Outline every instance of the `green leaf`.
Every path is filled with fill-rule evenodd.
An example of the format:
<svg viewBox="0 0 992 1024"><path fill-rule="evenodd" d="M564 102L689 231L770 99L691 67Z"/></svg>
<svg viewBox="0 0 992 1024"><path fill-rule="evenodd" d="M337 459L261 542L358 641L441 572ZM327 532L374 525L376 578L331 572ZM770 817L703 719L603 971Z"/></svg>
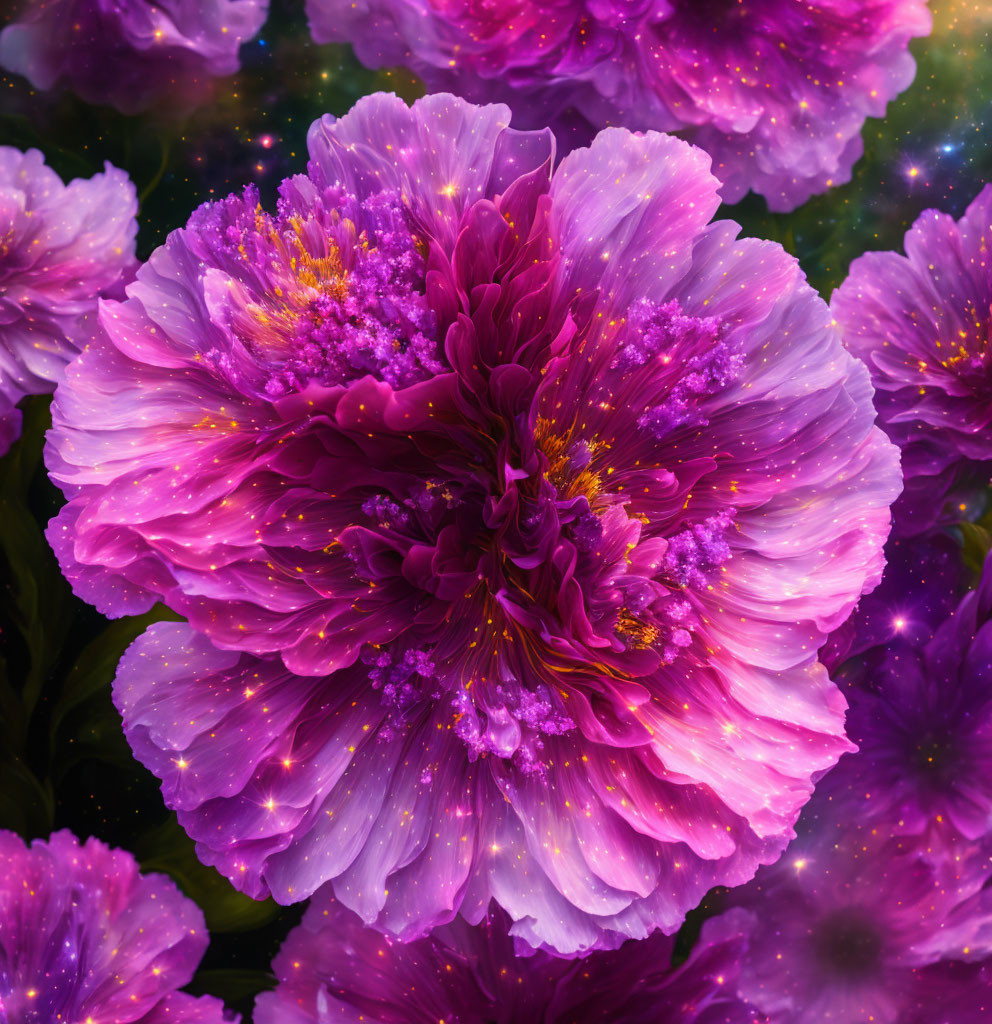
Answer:
<svg viewBox="0 0 992 1024"><path fill-rule="evenodd" d="M48 836L52 829L54 817L54 798L51 785L38 779L18 756L9 751L0 756L0 828L9 829L28 839Z"/></svg>
<svg viewBox="0 0 992 1024"><path fill-rule="evenodd" d="M120 717L108 694L101 693L77 709L67 720L60 731L59 741L54 749L50 773L56 786L60 787L69 772L81 763L90 759L118 767L127 775L133 774L135 769L133 754L124 737Z"/></svg>
<svg viewBox="0 0 992 1024"><path fill-rule="evenodd" d="M184 893L196 902L204 912L210 932L219 933L249 930L263 926L276 918L280 908L272 898L259 902L239 892L213 868L204 865L197 859L193 842L180 827L173 814L167 821L141 836L134 849L143 871L155 871L167 874L177 883Z"/></svg>
<svg viewBox="0 0 992 1024"><path fill-rule="evenodd" d="M252 1000L258 993L276 988L277 979L267 971L246 969L208 969L199 971L187 988L188 992L197 996L207 994L223 999L227 1004Z"/></svg>
<svg viewBox="0 0 992 1024"><path fill-rule="evenodd" d="M977 576L981 575L983 565L992 545L992 532L987 528L977 523L961 522L958 527L962 535L963 541L963 559L969 570Z"/></svg>
<svg viewBox="0 0 992 1024"><path fill-rule="evenodd" d="M111 684L121 657L130 644L154 622L180 619L165 606L158 604L146 614L112 622L83 650L68 674L52 715L50 731L53 748L58 730L68 713Z"/></svg>
<svg viewBox="0 0 992 1024"><path fill-rule="evenodd" d="M40 697L45 679L59 656L71 619L66 613L71 594L30 505L29 492L37 479L48 486L41 458L45 431L50 422L47 396L37 396L22 403L24 418L22 437L0 462L0 554L7 571L2 593L5 616L22 636L28 655L28 664L20 689L26 719L30 717Z"/></svg>

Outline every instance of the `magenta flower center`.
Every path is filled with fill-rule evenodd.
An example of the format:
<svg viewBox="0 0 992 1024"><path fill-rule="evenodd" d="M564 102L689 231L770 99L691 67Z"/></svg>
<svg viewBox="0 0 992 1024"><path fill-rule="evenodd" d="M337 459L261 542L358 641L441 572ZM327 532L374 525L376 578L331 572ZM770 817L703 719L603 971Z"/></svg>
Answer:
<svg viewBox="0 0 992 1024"><path fill-rule="evenodd" d="M456 731L473 753L510 757L525 771L541 770L542 737L568 732L575 725L568 707L576 689L588 688L604 666L619 677L637 676L674 661L692 642L695 614L687 593L706 585L731 552L726 539L736 513L729 507L689 525L674 511L675 530L637 510L637 496L631 493L631 459L591 429L583 410L562 412L561 391L549 372L530 407L516 417L477 424L461 436L461 447L441 452L423 473L396 474L393 488L365 498L358 522L339 536L359 578L375 588L401 576L421 591L415 602L418 617L432 623L430 643L412 647L403 639L365 653L372 681L395 712L396 726L425 698L452 700L457 716ZM669 383L634 406L632 442L657 451L674 431L704 423L698 401L730 383L738 362L722 341L717 323L684 316L677 306L644 303L631 311L609 372L624 402L623 389L672 365ZM460 680L454 691L441 692L437 679Z"/></svg>
<svg viewBox="0 0 992 1024"><path fill-rule="evenodd" d="M942 342L937 342L941 366L947 375L960 381L956 386L952 381L948 389L952 394L954 388L963 386L969 392L977 397L992 398L992 346L989 341L992 330L992 308L981 311L973 303L960 313L963 323L954 336ZM921 372L927 368L921 364Z"/></svg>
<svg viewBox="0 0 992 1024"><path fill-rule="evenodd" d="M966 755L971 752L966 749L968 738L953 734L948 730L939 732L929 731L917 742L910 755L911 762L917 770L919 776L927 783L943 791L949 787L956 788L955 783L960 777L959 773Z"/></svg>
<svg viewBox="0 0 992 1024"><path fill-rule="evenodd" d="M815 925L812 937L817 961L825 973L854 982L875 973L881 962L884 950L884 942L877 924L857 907L847 907L831 912Z"/></svg>
<svg viewBox="0 0 992 1024"><path fill-rule="evenodd" d="M691 598L729 557L735 509L719 501L692 515L675 439L706 425L705 401L735 381L741 363L717 319L685 316L678 303L637 302L600 337L593 333L588 303L555 293L556 252L510 247L495 272L500 287L461 285L472 301L491 293L497 304L489 318L496 355L481 350L470 370L480 381L476 390L443 352L437 298L428 286L426 265L440 262L396 195L383 191L360 202L336 186L317 192L306 182L305 214L285 196L273 218L247 196L201 210L195 227L210 250L204 290L213 323L230 333L229 341L204 355L242 391L277 402L315 385L335 389L371 376L397 392L429 388L427 424L413 430L343 428L325 443L341 461L323 478L328 510L327 539L307 569L296 563L286 571L311 574L312 586L333 602L346 599L357 622L382 622L355 647L391 716L384 736L412 725L430 702L447 701L470 754L509 758L524 771L542 771L543 738L572 730L575 697L588 701L605 673L625 682L672 663L692 642L697 619ZM515 361L501 366L500 348L512 343Z"/></svg>

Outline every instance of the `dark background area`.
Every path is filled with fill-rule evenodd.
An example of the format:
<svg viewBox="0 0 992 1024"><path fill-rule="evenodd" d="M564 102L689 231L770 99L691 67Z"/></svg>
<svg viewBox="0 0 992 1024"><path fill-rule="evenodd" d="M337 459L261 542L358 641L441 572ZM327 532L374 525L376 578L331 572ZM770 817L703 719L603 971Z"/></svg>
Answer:
<svg viewBox="0 0 992 1024"><path fill-rule="evenodd" d="M217 872L198 863L191 842L162 803L157 782L131 755L110 697L110 684L122 650L154 619L171 617L162 607L140 618L110 622L70 594L41 531L62 500L45 475L42 457L48 398L27 400L23 438L0 463L0 825L31 839L62 828L132 850L145 870L166 872L203 908L213 940L190 991L215 993L247 1016L256 993L273 983L268 966L281 941L302 916L302 907L283 908L239 895ZM423 87L406 71L369 72L344 48L311 44L301 3L272 0L270 17L260 36L241 48L242 73L217 82L211 101L182 121L162 109L131 118L83 103L70 94L37 94L21 77L0 75L0 144L42 150L48 163L65 179L96 174L107 160L129 172L140 194L138 253L143 259L201 203L255 182L270 206L281 178L305 170L307 127L324 112L341 115L361 96L383 88L413 100ZM935 205L958 217L992 172L992 150L986 136L992 93L992 9L985 0L934 0L935 34L912 45L919 67L914 85L891 105L885 121L869 121L864 131L866 153L849 184L814 199L792 214L771 214L756 196L721 212L743 224L744 233L778 240L799 259L813 284L828 298L854 257L866 249L900 248L904 232L922 210ZM721 903L716 891L683 928L677 949L687 952L703 918ZM12 16L0 0L0 27Z"/></svg>

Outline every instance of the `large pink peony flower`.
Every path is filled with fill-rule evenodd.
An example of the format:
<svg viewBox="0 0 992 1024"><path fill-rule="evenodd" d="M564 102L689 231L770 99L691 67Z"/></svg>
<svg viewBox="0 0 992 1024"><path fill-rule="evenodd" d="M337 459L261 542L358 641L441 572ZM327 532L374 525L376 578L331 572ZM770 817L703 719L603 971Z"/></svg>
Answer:
<svg viewBox="0 0 992 1024"><path fill-rule="evenodd" d="M167 96L170 106L186 110L210 96L211 77L230 75L239 69L239 46L259 32L268 12L268 0L29 0L21 18L0 32L0 65L27 78L35 88L44 90L66 85L89 103L112 105L125 114L135 114Z"/></svg>
<svg viewBox="0 0 992 1024"><path fill-rule="evenodd" d="M64 185L37 150L22 151L0 146L0 456L20 434L21 415L16 403L26 395L50 392L61 377L66 363L77 354L80 336L92 333L97 301L101 295L123 295L122 286L134 270L137 201L134 187L125 173L107 164L104 173Z"/></svg>
<svg viewBox="0 0 992 1024"><path fill-rule="evenodd" d="M477 922L495 898L526 941L570 953L674 928L711 885L739 883L781 852L815 774L844 752L843 700L815 659L816 648L876 580L899 476L895 450L875 428L866 370L842 350L825 307L778 245L738 238L734 223L708 223L720 200L705 154L667 136L610 130L554 168L551 135L508 130L509 111L433 95L409 107L381 93L311 127L309 174L284 182L277 215L265 212L252 191L203 207L142 267L126 301L101 306L109 342L97 339L73 365L56 398L47 465L70 499L48 533L74 589L110 616L139 612L162 599L190 623L156 625L128 651L115 690L132 746L156 774L203 857L251 894L300 901L331 879L338 898L368 921L410 939L460 912Z"/></svg>
<svg viewBox="0 0 992 1024"><path fill-rule="evenodd" d="M209 941L201 911L162 875L140 875L132 855L89 838L82 846L70 832L59 832L28 847L13 833L0 831L0 1020L7 1024L103 1024L215 1024L235 1020L213 996L195 997L176 991L190 981Z"/></svg>
<svg viewBox="0 0 992 1024"><path fill-rule="evenodd" d="M870 252L854 261L848 278L832 296L831 305L848 349L866 362L872 375L881 426L901 448L907 488L894 508L896 533L909 536L925 531L938 522L976 518L984 508L992 470L992 262L992 184L973 201L960 221L936 210L924 211L905 236L905 256L892 252Z"/></svg>
<svg viewBox="0 0 992 1024"><path fill-rule="evenodd" d="M750 188L765 196L772 210L791 210L811 196L850 179L852 167L862 152L861 129L867 116L882 117L888 102L909 85L916 69L907 48L910 39L930 32L926 0L632 0L484 0L306 0L312 33L318 42L350 42L367 66L407 65L433 88L450 89L474 101L501 100L511 105L517 127L536 128L561 115L562 138L586 138L596 129L612 124L642 130L681 131L713 156L715 173L724 182L723 199L736 203Z"/></svg>

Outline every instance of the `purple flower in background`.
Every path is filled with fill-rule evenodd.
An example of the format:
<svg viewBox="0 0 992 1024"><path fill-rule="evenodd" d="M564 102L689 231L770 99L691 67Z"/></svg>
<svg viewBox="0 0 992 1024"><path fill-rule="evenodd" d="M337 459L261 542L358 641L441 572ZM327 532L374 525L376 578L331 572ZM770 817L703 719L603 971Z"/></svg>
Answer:
<svg viewBox="0 0 992 1024"><path fill-rule="evenodd" d="M457 1021L461 1024L584 1024L590 1022L641 1024L670 1021L680 1024L749 1024L764 1019L734 994L740 958L747 945L748 914L739 910L705 923L688 961L671 969L674 940L659 935L579 960L560 959L543 952L517 957L502 913L471 927L461 920L439 927L430 937L404 944L362 926L361 920L333 899L325 889L313 900L301 925L292 931L272 966L280 985L257 998L255 1024L319 1024L326 1021L420 1024Z"/></svg>
<svg viewBox="0 0 992 1024"><path fill-rule="evenodd" d="M76 355L81 336L92 334L98 297L105 295L123 296L122 286L134 270L137 201L134 187L125 173L107 164L104 173L64 185L37 150L22 151L0 146L0 455L20 435L21 413L15 406L24 395L50 392L63 375L65 364Z"/></svg>
<svg viewBox="0 0 992 1024"><path fill-rule="evenodd" d="M753 910L753 929L741 965L738 992L777 1024L822 1024L827 1020L855 1024L935 1023L948 997L957 993L954 979L962 972L970 975L981 968L971 966L992 954L992 890L981 890L988 874L988 857L964 856L952 866L935 866L891 840L884 840L867 830L854 829L841 814L818 824L817 834L793 844L776 866L760 870L754 881L734 894L738 902ZM818 791L810 810L825 806ZM968 1017L952 1018L954 1024L971 1024Z"/></svg>
<svg viewBox="0 0 992 1024"><path fill-rule="evenodd" d="M70 832L55 832L48 841L35 840L29 847L13 833L0 830L0 1021L16 1024L50 1024L55 1021L127 1024L216 1024L237 1019L225 1013L222 1003L210 996L196 998L176 991L190 981L209 941L201 911L162 875L140 875L134 857L122 850L112 850L92 837L81 845Z"/></svg>
<svg viewBox="0 0 992 1024"><path fill-rule="evenodd" d="M851 704L847 720L848 734L858 745L859 753L846 755L820 785L837 806L847 806L851 818L899 834L923 837L930 848L940 852L946 841L980 840L992 830L992 559L988 560L979 589L968 593L926 644L892 644L876 662L850 664L840 677L858 684L845 691Z"/></svg>
<svg viewBox="0 0 992 1024"><path fill-rule="evenodd" d="M992 186L987 186L958 221L934 209L924 212L905 236L905 256L892 252L869 252L853 262L849 277L833 295L831 305L848 349L868 363L875 389L880 425L901 448L906 487L894 508L895 532L905 535L919 534L934 523L974 519L981 513L992 469L992 350L989 346L992 296Z"/></svg>
<svg viewBox="0 0 992 1024"><path fill-rule="evenodd" d="M368 67L406 65L423 77L431 89L449 89L476 102L498 100L511 104L516 127L538 128L560 117L561 137L585 143L597 129L612 124L635 130L680 131L711 154L724 199L736 203L750 188L765 196L772 210L788 211L833 185L847 182L862 151L860 132L867 116L883 117L887 103L909 85L916 69L907 48L910 38L929 34L931 23L925 0L764 0L744 4L730 0L561 0L550 3L510 0L483 3L460 0L306 0L311 30L317 42L349 42Z"/></svg>
<svg viewBox="0 0 992 1024"><path fill-rule="evenodd" d="M309 173L284 182L276 215L262 209L253 190L203 207L142 268L125 301L100 307L105 331L75 362L55 401L47 465L70 499L48 534L75 591L111 616L141 612L161 599L190 622L153 626L122 659L115 690L131 746L156 775L203 858L252 895L300 901L331 879L338 899L376 926L411 939L460 913L478 923L494 898L528 943L572 953L674 928L714 883L739 884L780 853L816 774L846 751L842 699L814 654L877 578L899 476L895 450L874 426L867 372L842 349L825 307L778 245L738 238L736 224L708 222L720 202L705 154L672 137L609 130L554 168L551 134L508 130L509 111L436 95L408 106L381 93L311 127Z"/></svg>
<svg viewBox="0 0 992 1024"><path fill-rule="evenodd" d="M21 18L0 32L0 65L27 78L36 89L47 90L65 84L88 103L112 105L125 114L135 114L166 96L170 105L185 111L209 97L212 77L230 75L239 70L238 47L259 31L267 16L268 0L42 0L29 0Z"/></svg>

